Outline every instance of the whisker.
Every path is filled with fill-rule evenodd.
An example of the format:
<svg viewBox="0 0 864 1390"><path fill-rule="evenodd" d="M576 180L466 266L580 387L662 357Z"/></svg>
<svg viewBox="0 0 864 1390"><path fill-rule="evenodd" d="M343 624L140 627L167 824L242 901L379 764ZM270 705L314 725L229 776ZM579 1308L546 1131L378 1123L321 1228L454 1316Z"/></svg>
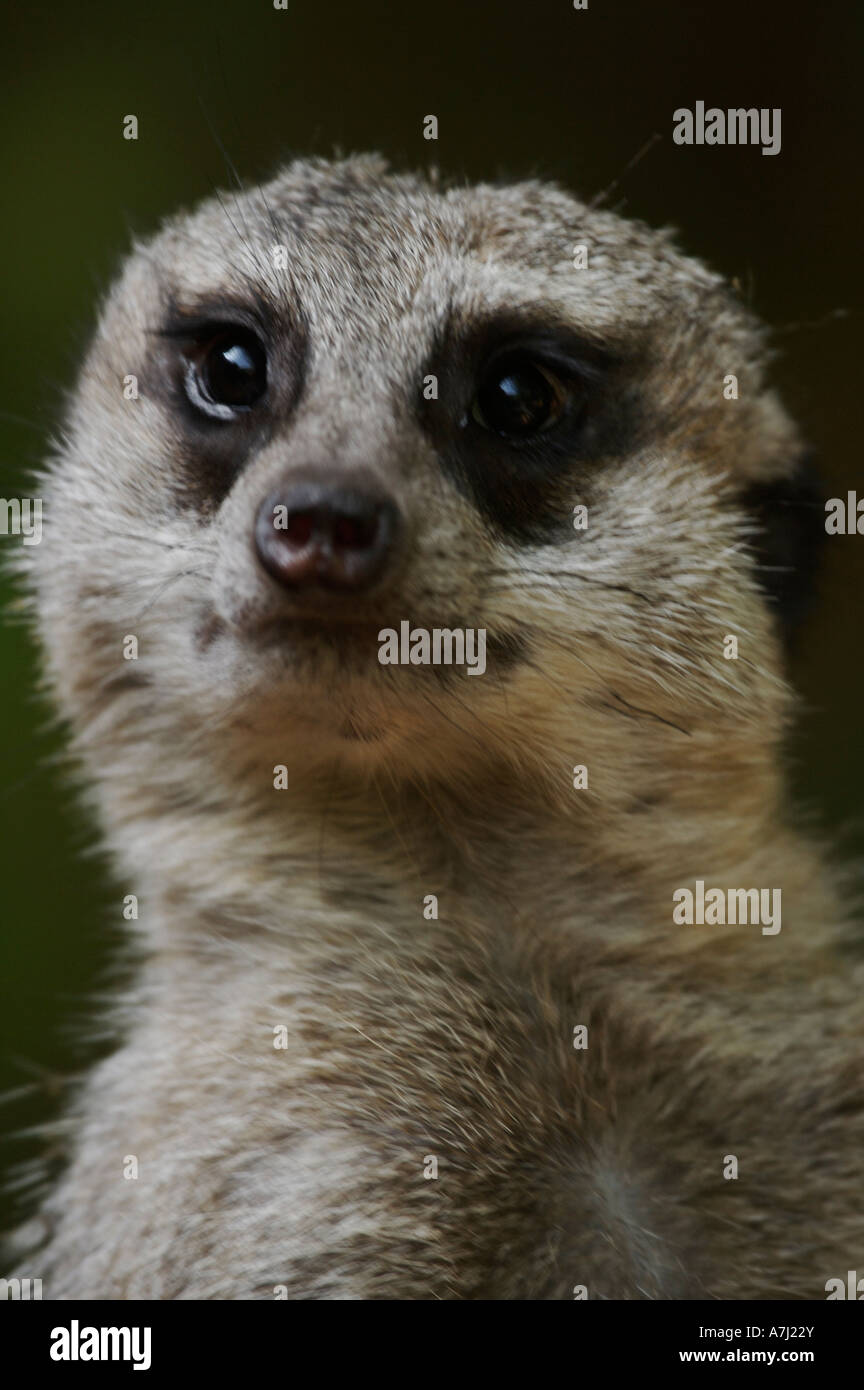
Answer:
<svg viewBox="0 0 864 1390"><path fill-rule="evenodd" d="M566 569L513 572L508 570L493 570L485 572L492 577L505 576L511 580L510 588L515 592L519 587L544 588L543 584L525 583L538 577L543 581L575 578L585 583L593 584L608 590L626 592L646 603L654 604L656 601L640 591L624 584L602 580L597 576L587 575L582 571ZM556 588L566 588L565 584L559 584ZM545 585L551 589L553 585Z"/></svg>
<svg viewBox="0 0 864 1390"><path fill-rule="evenodd" d="M124 531L122 534L123 538L139 541L170 550L192 550L208 554L215 554L215 548L208 546L180 541L174 542L167 541L143 534Z"/></svg>
<svg viewBox="0 0 864 1390"><path fill-rule="evenodd" d="M487 750L487 745L483 744L479 738L472 734L456 721L444 713L425 691L420 691L420 695L433 709L439 717L443 719L465 736L471 739L481 747L485 753Z"/></svg>
<svg viewBox="0 0 864 1390"><path fill-rule="evenodd" d="M566 651L570 657L586 667L605 688L607 692L625 708L634 715L647 718L672 728L688 737L692 737L691 731L651 710L635 705L610 687L604 677L586 660L575 652L569 645L545 632L544 637L553 644Z"/></svg>
<svg viewBox="0 0 864 1390"><path fill-rule="evenodd" d="M204 580L207 576L200 570L191 569L178 572L170 576L161 585L148 604L137 616L135 621L140 622L147 614L153 606L174 583L184 578L198 578Z"/></svg>

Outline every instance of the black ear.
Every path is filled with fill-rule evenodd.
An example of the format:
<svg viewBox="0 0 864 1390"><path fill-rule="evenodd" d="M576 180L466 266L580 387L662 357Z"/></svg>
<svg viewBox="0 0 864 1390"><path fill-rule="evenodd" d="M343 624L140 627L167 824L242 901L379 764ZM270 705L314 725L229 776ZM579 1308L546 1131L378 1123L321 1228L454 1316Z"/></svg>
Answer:
<svg viewBox="0 0 864 1390"><path fill-rule="evenodd" d="M743 494L742 501L757 528L751 542L758 580L775 612L785 638L790 642L814 595L822 548L826 538L824 497L812 452L807 451L801 457L794 472L779 479L753 485Z"/></svg>

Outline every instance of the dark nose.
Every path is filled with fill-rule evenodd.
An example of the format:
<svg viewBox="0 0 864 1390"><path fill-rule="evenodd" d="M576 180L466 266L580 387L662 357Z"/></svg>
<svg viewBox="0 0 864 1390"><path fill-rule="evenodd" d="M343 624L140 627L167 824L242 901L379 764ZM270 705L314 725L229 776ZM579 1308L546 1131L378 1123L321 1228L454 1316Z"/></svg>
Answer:
<svg viewBox="0 0 864 1390"><path fill-rule="evenodd" d="M256 518L254 536L258 557L269 574L289 590L313 587L341 590L359 590L369 585L382 571L392 551L398 527L399 514L393 501L377 491L323 483L297 482L274 490L261 504Z"/></svg>

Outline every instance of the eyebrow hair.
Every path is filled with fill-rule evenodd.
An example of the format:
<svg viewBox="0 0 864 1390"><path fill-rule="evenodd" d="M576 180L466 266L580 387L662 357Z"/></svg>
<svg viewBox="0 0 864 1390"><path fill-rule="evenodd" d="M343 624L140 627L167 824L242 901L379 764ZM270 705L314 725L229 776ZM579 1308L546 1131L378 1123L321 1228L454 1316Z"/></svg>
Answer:
<svg viewBox="0 0 864 1390"><path fill-rule="evenodd" d="M247 328L268 339L274 334L280 309L262 293L259 286L250 284L250 295L244 298L221 294L201 295L187 301L180 300L172 296L161 324L146 331L151 335L172 339L192 338L210 328L222 325L232 325Z"/></svg>
<svg viewBox="0 0 864 1390"><path fill-rule="evenodd" d="M511 346L524 346L541 354L546 353L564 363L602 370L621 365L635 357L634 340L639 345L642 335L630 325L622 325L616 330L598 332L589 325L578 323L563 313L560 303L553 301L535 301L524 306L488 310L474 314L466 313L457 305L452 306L437 336L436 349L441 352L460 351L476 358L491 357Z"/></svg>

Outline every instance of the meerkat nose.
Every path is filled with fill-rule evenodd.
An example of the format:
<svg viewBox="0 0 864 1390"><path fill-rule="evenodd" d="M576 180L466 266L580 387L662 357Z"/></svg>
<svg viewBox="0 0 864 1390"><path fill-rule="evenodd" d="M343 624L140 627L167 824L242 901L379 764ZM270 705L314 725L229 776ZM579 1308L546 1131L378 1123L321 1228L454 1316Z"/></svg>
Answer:
<svg viewBox="0 0 864 1390"><path fill-rule="evenodd" d="M365 588L381 574L393 550L400 517L394 502L381 493L347 486L305 481L286 484L270 493L259 506L254 529L256 555L267 572L289 591L316 586L328 589L355 590Z"/></svg>

